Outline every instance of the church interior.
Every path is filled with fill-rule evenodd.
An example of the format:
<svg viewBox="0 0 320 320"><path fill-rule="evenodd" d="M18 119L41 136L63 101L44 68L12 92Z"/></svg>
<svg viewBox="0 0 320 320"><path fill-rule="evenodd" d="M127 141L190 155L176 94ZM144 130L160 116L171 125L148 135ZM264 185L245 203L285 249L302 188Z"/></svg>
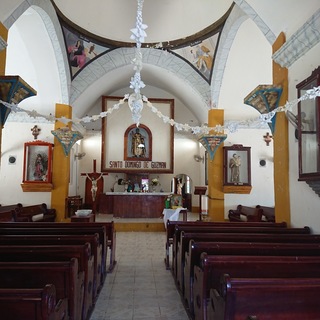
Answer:
<svg viewBox="0 0 320 320"><path fill-rule="evenodd" d="M256 221L278 225L284 224L290 229L306 229L315 236L320 234L319 203L320 185L320 4L318 0L294 1L218 0L204 1L180 0L170 1L138 0L78 2L74 0L4 0L0 6L0 216L5 207L20 205L24 207L45 204L45 214L54 212L54 221L61 224L80 222L113 223L118 237L115 269L108 274L93 306L85 305L83 320L130 319L209 319L213 312L208 305L202 312L190 308L190 301L184 297L188 292L178 263L166 269L163 259L166 253L175 258L175 247L167 245L167 213L173 220L210 223L249 223L253 212L266 212ZM91 213L84 217L76 216L77 210ZM0 217L0 248L2 239L1 225L5 218ZM71 312L67 319L78 320ZM240 213L239 205L250 214ZM120 309L118 300L126 301ZM219 317L215 314L214 319L237 319ZM34 224L39 215L32 215Z"/></svg>

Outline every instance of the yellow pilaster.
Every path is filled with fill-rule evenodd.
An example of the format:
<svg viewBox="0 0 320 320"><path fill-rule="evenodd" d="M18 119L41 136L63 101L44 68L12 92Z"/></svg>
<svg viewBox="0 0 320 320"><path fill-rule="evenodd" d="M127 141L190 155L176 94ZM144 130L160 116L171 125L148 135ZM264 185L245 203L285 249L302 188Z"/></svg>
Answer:
<svg viewBox="0 0 320 320"><path fill-rule="evenodd" d="M6 49L0 51L0 75L5 75L6 56ZM5 40L7 43L8 35L8 31L2 23L0 21L0 35L4 41Z"/></svg>
<svg viewBox="0 0 320 320"><path fill-rule="evenodd" d="M289 226L291 221L290 214L290 204L289 181L289 156L288 123L284 112L279 112L276 116L275 129L273 134L274 142L274 181L275 203L275 212L276 222L286 221ZM283 90L279 104L280 106L285 105L286 101L288 101L288 72L287 68L283 68L277 63L273 62L273 84L282 86ZM274 43L273 46L273 53L277 51L286 41L284 33L281 33Z"/></svg>
<svg viewBox="0 0 320 320"><path fill-rule="evenodd" d="M0 75L5 75L6 56L6 49L0 51ZM0 36L7 42L8 35L8 31L0 21ZM2 137L2 132L3 128L1 124L0 126L0 158L1 156Z"/></svg>
<svg viewBox="0 0 320 320"><path fill-rule="evenodd" d="M52 173L53 173L52 177L54 189L52 190L51 203L51 207L56 209L57 215L56 221L61 222L67 220L65 216L65 200L68 195L69 184L70 168L70 161L69 156L65 156L61 143L54 137L53 165ZM56 104L56 111L55 115L57 118L64 117L71 119L72 115L72 108L68 105L60 104ZM66 126L64 123L57 121L55 125L55 130Z"/></svg>
<svg viewBox="0 0 320 320"><path fill-rule="evenodd" d="M223 145L222 143L216 151L215 155L213 160L208 159L208 191L207 193L209 198L208 201L208 215L211 221L224 221L224 194L222 190L223 184ZM222 125L224 124L224 110L220 109L210 109L208 115L208 126L213 127L219 124Z"/></svg>

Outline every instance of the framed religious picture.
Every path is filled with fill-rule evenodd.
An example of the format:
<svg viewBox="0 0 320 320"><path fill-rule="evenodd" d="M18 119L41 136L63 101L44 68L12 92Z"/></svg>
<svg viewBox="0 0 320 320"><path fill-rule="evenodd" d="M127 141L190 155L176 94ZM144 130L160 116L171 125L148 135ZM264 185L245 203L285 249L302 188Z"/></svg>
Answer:
<svg viewBox="0 0 320 320"><path fill-rule="evenodd" d="M224 168L223 191L226 193L251 193L251 147L245 147L239 144L234 145L229 147L224 147Z"/></svg>
<svg viewBox="0 0 320 320"><path fill-rule="evenodd" d="M173 150L174 142L174 128L169 122L170 119L174 119L174 99L148 99L148 103L145 103L141 113L141 118L139 124L134 123L131 110L128 105L127 101L123 101L123 97L102 96L102 113L107 115L102 118L101 161L101 171L106 172L134 174L135 173L173 173L174 162L173 160L174 154Z"/></svg>
<svg viewBox="0 0 320 320"><path fill-rule="evenodd" d="M46 142L36 140L38 141L28 142L24 144L24 156L23 175L22 188L24 192L35 192L52 191L52 154L53 144Z"/></svg>

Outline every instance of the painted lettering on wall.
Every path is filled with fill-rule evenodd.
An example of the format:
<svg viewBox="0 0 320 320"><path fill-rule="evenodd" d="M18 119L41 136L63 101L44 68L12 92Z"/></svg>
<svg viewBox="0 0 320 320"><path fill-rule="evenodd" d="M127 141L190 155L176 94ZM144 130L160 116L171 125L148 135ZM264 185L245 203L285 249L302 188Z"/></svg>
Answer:
<svg viewBox="0 0 320 320"><path fill-rule="evenodd" d="M142 161L109 161L109 168L117 169L118 168L137 169L142 169L140 168L149 169L165 169L168 167L167 166L166 162L143 161Z"/></svg>

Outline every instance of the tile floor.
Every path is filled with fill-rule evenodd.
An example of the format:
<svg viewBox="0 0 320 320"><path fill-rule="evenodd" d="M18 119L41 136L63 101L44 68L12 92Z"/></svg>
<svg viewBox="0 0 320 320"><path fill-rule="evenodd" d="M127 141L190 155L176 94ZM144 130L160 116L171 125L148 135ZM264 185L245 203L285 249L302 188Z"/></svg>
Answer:
<svg viewBox="0 0 320 320"><path fill-rule="evenodd" d="M165 252L165 232L117 232L116 253L117 264L113 272L107 275L104 286L100 293L90 320L149 320L153 319L162 320L187 320L189 319L186 313L175 285L171 272L165 268L164 260Z"/></svg>

